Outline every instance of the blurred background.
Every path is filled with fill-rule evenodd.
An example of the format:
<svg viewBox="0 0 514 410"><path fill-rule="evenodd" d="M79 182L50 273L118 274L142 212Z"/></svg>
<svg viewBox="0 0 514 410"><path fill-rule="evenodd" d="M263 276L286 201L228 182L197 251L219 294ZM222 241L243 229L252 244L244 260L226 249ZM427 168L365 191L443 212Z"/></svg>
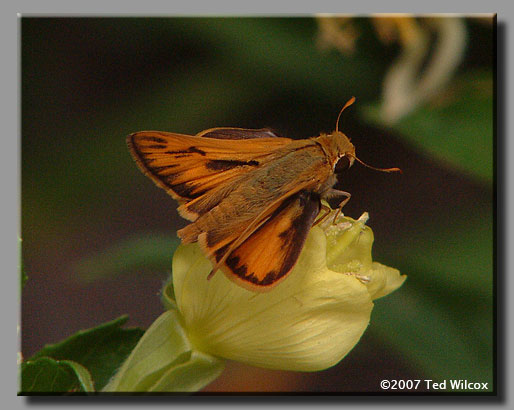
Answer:
<svg viewBox="0 0 514 410"><path fill-rule="evenodd" d="M28 280L22 292L22 352L25 357L76 332L128 313L129 325L147 328L163 311L158 292L171 270L171 256L177 244L176 231L186 223L177 214L175 201L140 172L128 153L124 137L132 132L149 129L192 134L216 126L269 127L290 138L306 138L333 131L338 111L352 95L358 102L343 114L340 129L351 138L359 158L376 167L401 167L403 175L379 173L355 164L337 187L353 194L343 213L356 219L367 210L375 237L373 258L408 275L406 283L392 295L376 301L369 328L355 348L335 367L316 373L278 372L230 362L221 377L203 390L208 391L263 391L378 392L380 379L461 379L492 384L494 339L493 206L494 202L493 155L495 24L492 17L389 18L21 18L22 199L22 257Z"/></svg>

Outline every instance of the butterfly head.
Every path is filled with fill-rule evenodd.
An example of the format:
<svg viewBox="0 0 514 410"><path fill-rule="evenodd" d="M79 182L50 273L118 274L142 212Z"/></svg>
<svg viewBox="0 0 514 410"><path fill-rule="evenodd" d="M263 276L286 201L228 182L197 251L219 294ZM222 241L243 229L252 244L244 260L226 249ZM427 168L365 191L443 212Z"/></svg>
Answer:
<svg viewBox="0 0 514 410"><path fill-rule="evenodd" d="M335 173L338 174L346 170L353 165L355 158L355 148L348 137L343 133L339 131L334 131L330 136L330 143L334 157L333 167Z"/></svg>
<svg viewBox="0 0 514 410"><path fill-rule="evenodd" d="M342 108L337 118L335 131L329 136L330 140L329 144L334 157L334 171L337 175L352 166L355 160L367 167L378 171L387 172L401 172L400 168L378 168L368 165L355 156L355 148L348 137L343 133L339 131L338 126L341 115L343 111L355 102L355 97L352 97Z"/></svg>

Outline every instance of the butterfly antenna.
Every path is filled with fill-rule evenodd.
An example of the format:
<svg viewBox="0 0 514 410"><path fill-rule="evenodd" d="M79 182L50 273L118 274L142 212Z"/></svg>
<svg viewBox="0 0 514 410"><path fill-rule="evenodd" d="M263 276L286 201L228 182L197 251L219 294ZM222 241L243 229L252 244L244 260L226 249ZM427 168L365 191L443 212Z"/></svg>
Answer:
<svg viewBox="0 0 514 410"><path fill-rule="evenodd" d="M379 168L371 166L365 163L361 160L355 156L353 156L353 158L363 165L369 168L377 171L386 172L398 172L402 173L401 169L396 167L390 168Z"/></svg>
<svg viewBox="0 0 514 410"><path fill-rule="evenodd" d="M337 118L336 123L336 132L338 132L338 125L342 112L347 108L352 105L355 101L356 100L354 96L349 100L348 100L341 110Z"/></svg>

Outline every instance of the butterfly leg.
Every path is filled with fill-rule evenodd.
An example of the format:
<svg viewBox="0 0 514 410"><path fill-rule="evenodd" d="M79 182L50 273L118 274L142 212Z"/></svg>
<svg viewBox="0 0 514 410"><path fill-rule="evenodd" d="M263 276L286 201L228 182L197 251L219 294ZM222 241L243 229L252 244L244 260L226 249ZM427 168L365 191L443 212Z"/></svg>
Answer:
<svg viewBox="0 0 514 410"><path fill-rule="evenodd" d="M331 212L332 211L331 208L323 204L321 204L321 211L323 211L325 212L322 216L318 218L312 226L315 226L322 222L322 221L326 219L326 218Z"/></svg>
<svg viewBox="0 0 514 410"><path fill-rule="evenodd" d="M333 224L335 224L338 217L341 212L341 210L351 198L351 194L347 192L334 189L331 189L328 194L327 196L330 197L345 197L342 202L339 203L336 213L333 220Z"/></svg>

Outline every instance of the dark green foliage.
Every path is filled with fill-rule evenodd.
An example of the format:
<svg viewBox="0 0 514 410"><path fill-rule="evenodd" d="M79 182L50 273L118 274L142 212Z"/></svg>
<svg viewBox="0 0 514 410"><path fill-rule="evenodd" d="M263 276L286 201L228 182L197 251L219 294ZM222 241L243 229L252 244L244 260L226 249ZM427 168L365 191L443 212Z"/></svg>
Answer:
<svg viewBox="0 0 514 410"><path fill-rule="evenodd" d="M51 369L52 374L58 378L59 384L53 384L45 380L38 379L35 381L42 391L53 388L56 392L68 391L70 386L76 387L75 376L68 365L63 365L61 361L72 361L80 364L89 372L94 383L95 390L99 391L109 380L135 346L144 332L140 329L122 329L121 327L129 319L125 316L87 330L80 331L59 343L46 346L27 361L22 367L22 392L39 391L35 388L31 388L30 382L34 379L38 369L43 372Z"/></svg>

